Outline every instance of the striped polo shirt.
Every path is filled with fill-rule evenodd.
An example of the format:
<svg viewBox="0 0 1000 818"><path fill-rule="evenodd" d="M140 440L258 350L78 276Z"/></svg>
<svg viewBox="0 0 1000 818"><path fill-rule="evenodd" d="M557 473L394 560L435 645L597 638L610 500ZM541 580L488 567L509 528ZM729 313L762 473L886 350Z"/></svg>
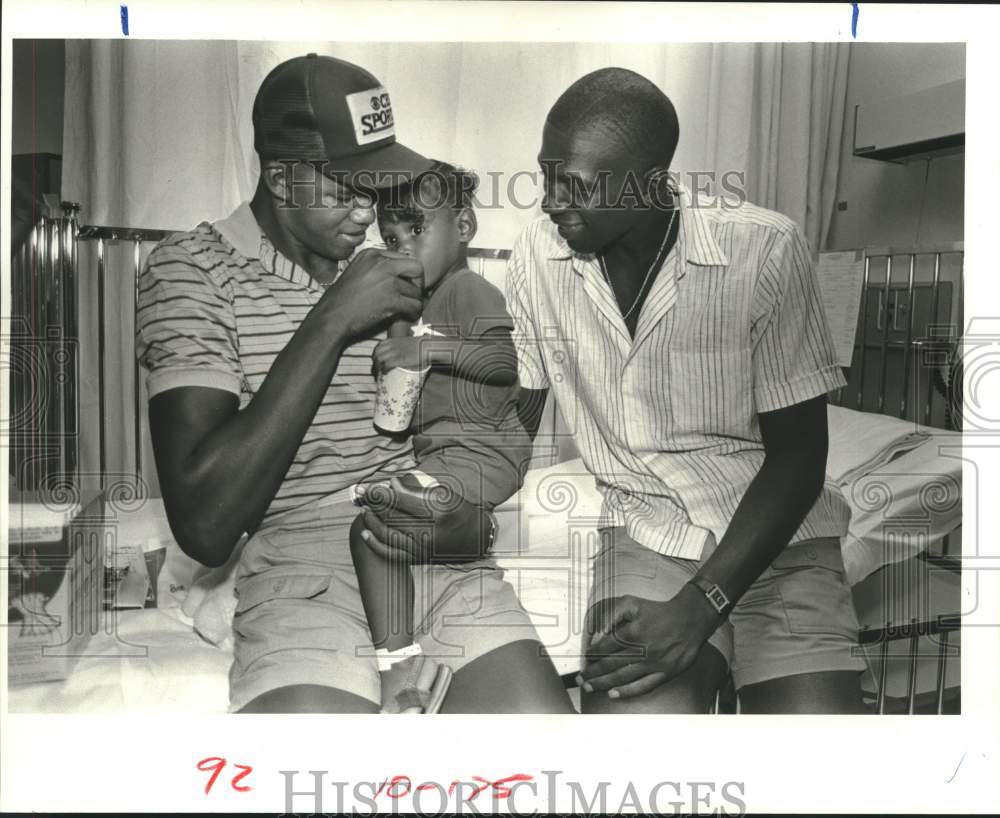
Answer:
<svg viewBox="0 0 1000 818"><path fill-rule="evenodd" d="M214 224L203 223L191 231L172 235L152 250L140 280L137 352L149 372L147 383L150 398L174 387L193 386L221 389L238 396L241 410L251 402L275 360L325 290L305 271L278 252L260 229L248 203L243 203L229 218ZM372 352L382 334L348 346L286 475L265 516L265 522L276 515L349 488L353 483L414 467L411 443L380 435L372 424L375 388L372 372Z"/></svg>
<svg viewBox="0 0 1000 818"><path fill-rule="evenodd" d="M706 558L724 534L743 495L764 462L764 451L757 415L817 397L846 383L836 360L810 254L800 229L785 216L748 204L733 208L696 206L688 189L680 188L680 236L660 269L639 315L634 341L630 336L613 293L594 255L574 253L547 217L528 225L515 244L506 274L507 305L514 321L521 385L533 389L550 388L568 430L603 496L602 525L623 525L636 541L662 554L689 559ZM851 509L835 486L827 485L791 541L846 534Z"/></svg>

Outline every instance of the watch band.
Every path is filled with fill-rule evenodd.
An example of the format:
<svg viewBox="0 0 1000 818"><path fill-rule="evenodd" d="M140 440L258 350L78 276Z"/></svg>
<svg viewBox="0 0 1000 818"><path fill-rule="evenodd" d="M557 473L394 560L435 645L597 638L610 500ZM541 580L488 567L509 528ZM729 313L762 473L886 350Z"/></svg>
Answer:
<svg viewBox="0 0 1000 818"><path fill-rule="evenodd" d="M719 585L708 580L700 576L696 575L688 581L700 590L708 601L720 615L726 615L732 610L733 604Z"/></svg>
<svg viewBox="0 0 1000 818"><path fill-rule="evenodd" d="M487 555L491 552L497 536L498 530L498 521L492 511L486 511L491 526L486 545L485 552Z"/></svg>

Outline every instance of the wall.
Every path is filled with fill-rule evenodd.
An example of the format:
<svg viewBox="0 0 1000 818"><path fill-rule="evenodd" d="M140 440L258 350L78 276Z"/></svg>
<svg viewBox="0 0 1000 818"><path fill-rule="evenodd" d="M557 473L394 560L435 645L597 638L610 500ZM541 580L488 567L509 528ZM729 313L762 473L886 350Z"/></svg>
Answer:
<svg viewBox="0 0 1000 818"><path fill-rule="evenodd" d="M848 84L848 122L844 132L837 200L847 205L847 210L835 212L827 249L851 249L867 246L928 245L964 240L964 155L958 155L918 161L900 165L852 156L854 105L869 103L963 78L965 74L965 45L960 43L898 44L892 43L853 43Z"/></svg>
<svg viewBox="0 0 1000 818"><path fill-rule="evenodd" d="M65 59L65 45L63 40L22 40L13 40L12 89L12 154L41 153L62 154Z"/></svg>

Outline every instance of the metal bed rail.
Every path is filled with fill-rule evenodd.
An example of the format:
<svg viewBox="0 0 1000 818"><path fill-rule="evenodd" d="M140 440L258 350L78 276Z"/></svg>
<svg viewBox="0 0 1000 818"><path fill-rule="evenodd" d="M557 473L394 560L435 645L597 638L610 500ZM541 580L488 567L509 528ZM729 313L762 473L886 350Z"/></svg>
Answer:
<svg viewBox="0 0 1000 818"><path fill-rule="evenodd" d="M953 316L960 322L962 314L962 263L964 259L964 245L959 242L927 247L902 248L896 247L866 248L861 301L851 370L857 372L857 380L833 394L830 401L842 406L910 419L927 426L935 425L935 403L941 401L944 408L944 426L951 426L944 394L936 399L935 392L940 385L939 368L943 366L961 331ZM891 405L887 395L888 380L896 360L899 364L900 384ZM942 261L948 257L956 257L957 270L953 283L944 279ZM925 259L931 267L930 281L920 281L916 271L919 263ZM929 306L918 325L918 306L924 306L918 295L928 290ZM948 305L942 305L941 295L945 284L954 286ZM879 351L874 373L870 373L870 351L873 346ZM885 265L884 276L876 283L875 266ZM904 272L898 276L901 264Z"/></svg>
<svg viewBox="0 0 1000 818"><path fill-rule="evenodd" d="M139 298L139 281L142 270L142 244L155 244L177 231L154 229L84 225L79 228L78 242L94 242L96 262L97 297L98 423L98 469L103 490L108 461L106 379L107 343L106 339L108 322L106 313L107 289L109 271L108 250L112 245L124 245L131 248L129 256L131 265L119 279L111 283L115 286L127 286L132 296L132 327L136 326ZM132 366L132 407L133 471L137 496L146 484L143 478L143 420L145 413L142 403L141 368L133 346L129 350Z"/></svg>
<svg viewBox="0 0 1000 818"><path fill-rule="evenodd" d="M936 644L934 704L933 709L936 714L944 714L948 660L959 656L959 648L950 638L961 628L960 615L955 614L922 621L913 618L907 623L897 624L890 622L881 628L864 628L858 636L862 649L878 647L878 672L874 705L877 714L887 714L890 698L887 694L887 674L891 658L905 658L907 662L906 696L898 700L898 712L913 715L917 710L917 676L921 637L931 637ZM904 640L907 644L907 652L904 657L891 657L890 652L890 643Z"/></svg>
<svg viewBox="0 0 1000 818"><path fill-rule="evenodd" d="M79 350L77 214L80 206L64 201L61 216L41 216L24 243L12 252L10 322L5 330L8 349L9 395L8 435L13 484L17 491L33 494L55 481L76 485L79 455Z"/></svg>

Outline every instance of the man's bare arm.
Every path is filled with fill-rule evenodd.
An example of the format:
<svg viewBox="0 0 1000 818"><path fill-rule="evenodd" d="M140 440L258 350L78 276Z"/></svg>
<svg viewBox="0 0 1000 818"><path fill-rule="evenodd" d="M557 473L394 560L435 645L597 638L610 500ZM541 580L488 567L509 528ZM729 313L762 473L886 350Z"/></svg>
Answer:
<svg viewBox="0 0 1000 818"><path fill-rule="evenodd" d="M339 365L340 356L352 340L396 315L417 316L421 311L422 270L415 260L385 251L369 251L358 258L310 312L283 351L277 357L261 387L248 406L239 412L237 397L222 390L198 387L180 387L158 394L149 403L150 424L159 478L172 531L183 551L206 565L222 565L244 532L255 531L275 495Z"/></svg>
<svg viewBox="0 0 1000 818"><path fill-rule="evenodd" d="M764 463L745 493L722 540L698 573L711 582L717 583L734 604L787 545L816 501L824 485L828 443L826 395L758 416L765 450Z"/></svg>

